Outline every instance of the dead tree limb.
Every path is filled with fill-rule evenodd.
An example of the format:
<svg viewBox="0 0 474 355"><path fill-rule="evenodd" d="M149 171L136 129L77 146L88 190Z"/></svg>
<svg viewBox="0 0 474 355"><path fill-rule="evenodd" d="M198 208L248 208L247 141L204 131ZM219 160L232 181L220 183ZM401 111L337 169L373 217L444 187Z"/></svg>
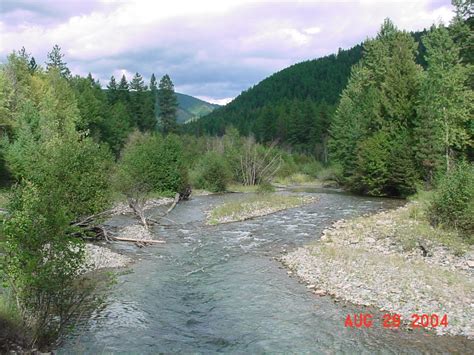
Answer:
<svg viewBox="0 0 474 355"><path fill-rule="evenodd" d="M178 193L176 193L174 199L174 200L171 206L167 211L165 214L166 215L170 213L176 206L180 199L180 194Z"/></svg>
<svg viewBox="0 0 474 355"><path fill-rule="evenodd" d="M163 244L167 242L163 240L145 239L139 239L129 238L117 237L113 237L113 240L129 242L141 243L146 244Z"/></svg>
<svg viewBox="0 0 474 355"><path fill-rule="evenodd" d="M146 230L148 230L148 226L144 211L145 199L137 198L128 198L129 205L132 209L138 218L139 218Z"/></svg>

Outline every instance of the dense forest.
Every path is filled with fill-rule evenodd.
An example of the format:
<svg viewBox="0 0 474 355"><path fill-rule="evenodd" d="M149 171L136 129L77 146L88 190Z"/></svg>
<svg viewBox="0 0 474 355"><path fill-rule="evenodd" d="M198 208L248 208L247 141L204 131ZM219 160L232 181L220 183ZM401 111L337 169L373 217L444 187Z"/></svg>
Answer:
<svg viewBox="0 0 474 355"><path fill-rule="evenodd" d="M253 87L243 92L239 96L226 106L214 111L200 120L186 126L186 131L201 134L221 135L225 132L225 128L231 125L237 128L241 134L246 135L252 134L261 142L267 142L278 141L280 145L284 146L298 152L314 155L320 160L327 163L328 159L327 144L329 123L341 94L347 83L351 72L351 67L360 61L364 50L363 45L359 44L347 50L339 49L338 53L296 64L280 71L265 79ZM427 31L422 31L411 34L419 45L415 60L423 66L427 66L424 58L425 48L420 39Z"/></svg>
<svg viewBox="0 0 474 355"><path fill-rule="evenodd" d="M230 103L195 122L186 125L186 131L198 134L222 135L230 124L237 128L242 135L254 134L258 141L267 142L278 140L280 145L293 147L299 151L317 155L324 160L324 143L327 138L328 118L331 114L338 99L347 82L352 65L358 62L362 55L362 46L358 45L349 50L340 50L338 54L296 64L272 75L255 86L243 92Z"/></svg>

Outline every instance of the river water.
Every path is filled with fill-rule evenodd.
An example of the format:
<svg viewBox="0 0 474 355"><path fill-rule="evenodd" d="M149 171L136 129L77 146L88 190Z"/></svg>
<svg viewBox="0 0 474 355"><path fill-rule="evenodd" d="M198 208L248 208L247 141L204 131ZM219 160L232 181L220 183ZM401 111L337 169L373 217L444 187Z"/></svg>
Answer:
<svg viewBox="0 0 474 355"><path fill-rule="evenodd" d="M473 342L460 337L437 336L423 331L389 330L381 327L381 313L372 309L334 302L330 297L317 297L295 278L289 276L274 257L317 239L323 229L336 220L392 207L401 204L395 200L363 198L326 190L313 189L297 193L312 193L320 199L315 203L247 221L213 226L204 226L205 211L226 200L243 198L242 194L203 196L179 204L169 216L173 221L154 229L156 236L167 240L167 245L148 247L138 250L127 244L118 244L117 248L134 253L139 260L130 268L130 272L120 275L107 300L106 306L78 325L74 333L66 339L58 353L215 353L219 352L248 354L279 353L474 353ZM374 327L367 329L352 329L343 327L347 313L374 313ZM111 224L129 223L126 217L117 217Z"/></svg>

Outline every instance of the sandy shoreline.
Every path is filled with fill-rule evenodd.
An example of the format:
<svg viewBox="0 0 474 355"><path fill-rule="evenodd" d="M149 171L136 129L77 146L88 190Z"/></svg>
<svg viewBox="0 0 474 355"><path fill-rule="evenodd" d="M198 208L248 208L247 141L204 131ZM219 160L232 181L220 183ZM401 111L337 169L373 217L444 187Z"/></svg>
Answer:
<svg viewBox="0 0 474 355"><path fill-rule="evenodd" d="M319 295L328 294L357 305L374 306L383 311L401 314L403 320L410 322L413 313L448 315L449 323L448 327L435 327L437 334L461 335L474 339L474 330L472 320L474 316L474 249L468 247L462 255L432 240L420 239L413 242L413 247L409 248L405 239L396 236L403 235L403 228L407 233L417 225L404 225L403 223L413 224L418 222L405 219L409 205L391 211L383 212L367 217L361 217L348 221L341 220L323 232L321 239L311 245L300 248L284 256L279 260Z"/></svg>

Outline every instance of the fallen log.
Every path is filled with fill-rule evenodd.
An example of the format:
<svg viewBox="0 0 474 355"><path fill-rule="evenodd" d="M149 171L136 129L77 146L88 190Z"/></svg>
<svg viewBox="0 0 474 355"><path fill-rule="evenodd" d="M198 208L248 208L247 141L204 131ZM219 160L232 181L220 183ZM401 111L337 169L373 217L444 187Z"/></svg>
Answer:
<svg viewBox="0 0 474 355"><path fill-rule="evenodd" d="M164 240L157 240L149 239L151 240L143 239L126 238L120 237L111 237L110 239L121 241L130 242L141 243L148 244L146 243L153 244L162 244L167 242Z"/></svg>
<svg viewBox="0 0 474 355"><path fill-rule="evenodd" d="M165 215L169 214L175 207L179 201L180 199L180 194L178 193L176 193L175 196L173 203L169 209L167 210Z"/></svg>

